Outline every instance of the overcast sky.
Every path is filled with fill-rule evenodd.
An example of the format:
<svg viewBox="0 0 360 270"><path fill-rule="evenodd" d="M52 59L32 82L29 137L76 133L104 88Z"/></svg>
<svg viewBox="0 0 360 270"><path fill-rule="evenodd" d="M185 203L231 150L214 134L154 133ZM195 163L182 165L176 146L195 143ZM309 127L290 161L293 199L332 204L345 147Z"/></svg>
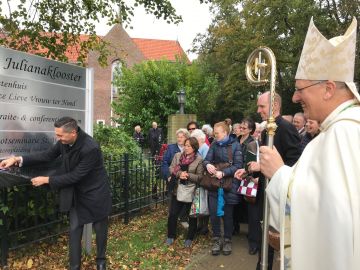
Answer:
<svg viewBox="0 0 360 270"><path fill-rule="evenodd" d="M209 11L209 6L206 4L200 4L198 0L171 0L172 5L176 10L178 14L182 16L183 22L177 26L173 24L168 24L162 20L158 20L152 15L147 15L143 9L137 8L131 24L134 29L127 28L126 30L131 38L148 38L170 40L178 40L185 51L191 60L195 59L198 56L188 53L187 50L191 49L192 42L198 33L205 33L211 21L211 15ZM109 31L110 27L99 24L96 30L98 35L104 35Z"/></svg>

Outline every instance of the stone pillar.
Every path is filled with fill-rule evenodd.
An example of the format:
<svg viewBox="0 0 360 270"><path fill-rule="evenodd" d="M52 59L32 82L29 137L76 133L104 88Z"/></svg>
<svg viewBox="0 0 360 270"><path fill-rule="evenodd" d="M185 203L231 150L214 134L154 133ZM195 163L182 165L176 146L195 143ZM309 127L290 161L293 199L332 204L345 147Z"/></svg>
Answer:
<svg viewBox="0 0 360 270"><path fill-rule="evenodd" d="M197 117L196 118L196 114L173 114L168 116L168 132L167 134L168 138L167 143L169 144L176 143L176 131L180 128L186 128L187 124L192 121L196 121Z"/></svg>

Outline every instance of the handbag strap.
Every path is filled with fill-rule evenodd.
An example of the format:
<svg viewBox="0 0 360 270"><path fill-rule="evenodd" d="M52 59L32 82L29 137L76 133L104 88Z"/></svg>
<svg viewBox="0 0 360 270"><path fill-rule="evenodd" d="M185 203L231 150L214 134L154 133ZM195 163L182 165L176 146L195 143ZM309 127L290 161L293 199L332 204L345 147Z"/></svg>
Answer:
<svg viewBox="0 0 360 270"><path fill-rule="evenodd" d="M227 146L227 150L229 162L230 166L232 166L233 162L233 157L232 148L232 144L230 144Z"/></svg>

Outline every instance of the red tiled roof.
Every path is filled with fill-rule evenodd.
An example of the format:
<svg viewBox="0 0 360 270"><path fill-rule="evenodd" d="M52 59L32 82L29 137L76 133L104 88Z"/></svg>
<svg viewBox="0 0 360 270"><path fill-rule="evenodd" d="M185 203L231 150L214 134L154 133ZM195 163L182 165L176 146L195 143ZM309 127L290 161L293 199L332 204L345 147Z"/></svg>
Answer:
<svg viewBox="0 0 360 270"><path fill-rule="evenodd" d="M132 38L132 39L146 58L149 60L157 60L166 59L171 61L175 61L177 57L181 57L185 56L186 60L190 62L187 56L181 46L179 42L174 40L168 40L150 39L136 38Z"/></svg>
<svg viewBox="0 0 360 270"><path fill-rule="evenodd" d="M75 44L75 45L68 47L66 52L65 54L68 58L70 63L71 62L75 62L79 61L77 59L79 55L80 47L80 45L79 44ZM87 41L89 37L88 35L80 35L80 42ZM100 36L99 38L101 38Z"/></svg>
<svg viewBox="0 0 360 270"><path fill-rule="evenodd" d="M78 61L77 59L78 59L80 48L80 44L76 44L72 45L69 45L67 49L66 50L65 54L68 58L69 63L74 63ZM36 49L29 47L27 53L41 55L45 55L45 57L48 50L49 49L41 47ZM22 43L28 43L30 38L26 37L21 38L23 39L17 40L17 43L20 47ZM80 35L80 42L82 42L88 40L89 36L87 35ZM0 33L0 38L8 38L2 33ZM42 33L42 35L52 36L51 35L50 33ZM97 37L101 38L100 36Z"/></svg>
<svg viewBox="0 0 360 270"><path fill-rule="evenodd" d="M188 58L178 41L172 40L145 39L141 38L131 38L136 45L145 57L146 59L151 60L158 60L165 59L171 61L175 61L177 57L185 57L186 61L190 63ZM75 44L68 47L65 54L68 58L70 63L76 63L79 55L80 48L80 44ZM38 48L40 49L32 50L28 51L28 53L37 54L47 53L47 48ZM80 35L80 42L85 41L90 37L87 35ZM103 38L102 36L98 36L99 38Z"/></svg>
<svg viewBox="0 0 360 270"><path fill-rule="evenodd" d="M65 54L68 58L68 62L71 63L76 63L78 60L80 48L80 44L69 45L68 47L65 53ZM47 52L47 49L45 48L40 48L40 49L29 51L29 53L38 54ZM88 35L80 35L80 42L87 41L89 37Z"/></svg>

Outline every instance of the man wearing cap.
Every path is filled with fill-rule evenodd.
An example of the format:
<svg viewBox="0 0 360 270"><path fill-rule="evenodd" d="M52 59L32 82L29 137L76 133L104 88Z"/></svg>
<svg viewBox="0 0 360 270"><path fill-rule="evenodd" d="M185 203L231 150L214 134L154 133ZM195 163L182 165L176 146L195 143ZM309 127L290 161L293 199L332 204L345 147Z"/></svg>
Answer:
<svg viewBox="0 0 360 270"><path fill-rule="evenodd" d="M270 224L280 232L282 269L305 270L354 270L360 268L360 140L360 96L353 81L355 57L357 22L355 18L345 34L328 40L320 33L311 19L296 75L296 87L293 97L293 102L301 104L306 118L319 121L321 133L308 144L298 162L291 167L285 165L276 150L265 146L260 149L260 159L261 171L271 180L266 191L270 202Z"/></svg>

